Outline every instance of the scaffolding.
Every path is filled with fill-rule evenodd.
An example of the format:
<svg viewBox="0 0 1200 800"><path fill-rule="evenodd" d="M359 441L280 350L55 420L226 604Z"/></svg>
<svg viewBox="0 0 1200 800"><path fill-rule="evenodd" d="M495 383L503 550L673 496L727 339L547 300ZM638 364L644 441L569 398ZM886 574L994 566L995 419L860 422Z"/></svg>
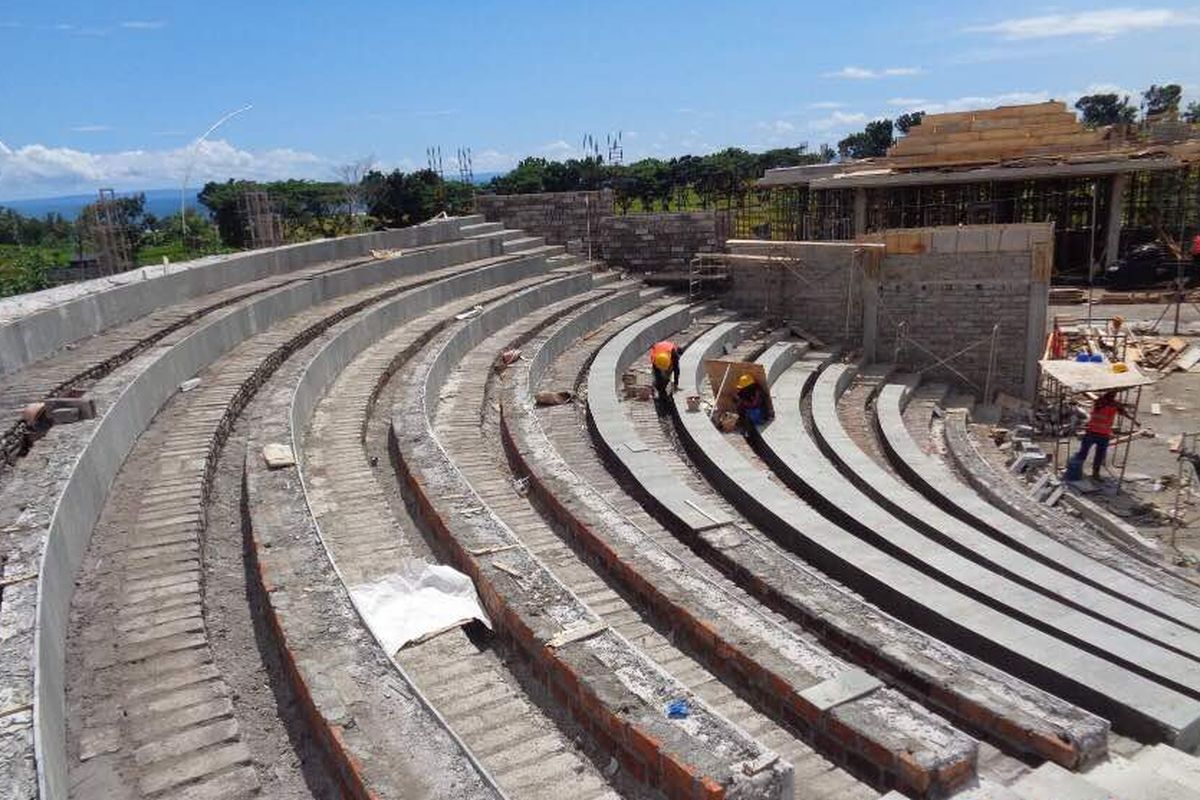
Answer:
<svg viewBox="0 0 1200 800"><path fill-rule="evenodd" d="M239 214L243 222L246 234L246 241L251 249L280 246L284 240L281 215L274 211L268 192L260 191L245 191L239 198Z"/></svg>
<svg viewBox="0 0 1200 800"><path fill-rule="evenodd" d="M1073 440L1081 439L1080 431L1086 423L1091 407L1100 396L1111 390L1128 415L1118 413L1110 438L1104 466L1110 476L1116 476L1118 487L1123 483L1133 441L1137 438L1140 425L1138 414L1143 386L1154 382L1132 366L1121 362L1082 362L1063 359L1042 360L1034 417L1035 429L1053 440L1052 459L1055 472L1065 469L1073 451ZM1122 365L1124 369L1115 369L1115 365Z"/></svg>
<svg viewBox="0 0 1200 800"><path fill-rule="evenodd" d="M108 188L99 190L99 197L97 202L91 206L88 225L96 251L100 275L111 275L126 271L133 266L127 231L114 190Z"/></svg>

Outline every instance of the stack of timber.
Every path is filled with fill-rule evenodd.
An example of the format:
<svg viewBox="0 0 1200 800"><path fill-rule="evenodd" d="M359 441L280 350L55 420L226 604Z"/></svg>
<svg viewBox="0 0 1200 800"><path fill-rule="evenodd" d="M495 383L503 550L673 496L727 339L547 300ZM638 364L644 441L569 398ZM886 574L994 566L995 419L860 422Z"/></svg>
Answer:
<svg viewBox="0 0 1200 800"><path fill-rule="evenodd" d="M1044 103L1000 107L993 109L926 115L919 126L914 127L888 151L889 166L900 168L1000 162L1026 157L1100 151L1108 149L1107 130L1086 130L1063 102L1050 101Z"/></svg>

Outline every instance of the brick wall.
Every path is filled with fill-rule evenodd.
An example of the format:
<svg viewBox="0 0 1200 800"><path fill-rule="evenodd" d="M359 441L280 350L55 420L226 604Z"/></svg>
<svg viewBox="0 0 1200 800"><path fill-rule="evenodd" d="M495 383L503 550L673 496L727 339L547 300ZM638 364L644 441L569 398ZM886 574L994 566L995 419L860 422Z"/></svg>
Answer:
<svg viewBox="0 0 1200 800"><path fill-rule="evenodd" d="M604 218L601 228L601 256L609 266L641 272L687 270L693 255L705 252L716 252L720 249L715 213L707 212L652 213L620 215Z"/></svg>
<svg viewBox="0 0 1200 800"><path fill-rule="evenodd" d="M854 243L728 241L731 281L725 304L747 312L786 320L825 342L874 352L876 362L896 360L901 369L921 372L924 377L947 380L982 397L987 382L993 329L999 325L990 389L1028 397L1033 393L1038 358L1045 333L1050 268L1053 262L1053 225L1046 224L892 230L867 236Z"/></svg>
<svg viewBox="0 0 1200 800"><path fill-rule="evenodd" d="M746 312L789 321L807 333L827 343L859 342L862 336L863 308L863 271L861 266L864 248L852 243L814 242L775 242L744 240L730 240L725 247L733 257L730 262L730 290L723 299L726 305ZM882 251L878 245L872 251Z"/></svg>
<svg viewBox="0 0 1200 800"><path fill-rule="evenodd" d="M1029 253L995 253L964 256L951 254L889 255L884 261L879 286L877 359L894 360L905 370L924 370L924 377L942 379L974 389L981 396L986 384L993 329L998 337L992 386L1019 396L1022 392L1026 362L1024 343L1029 320L1031 285ZM951 359L942 365L937 365L938 359Z"/></svg>
<svg viewBox="0 0 1200 800"><path fill-rule="evenodd" d="M601 226L604 220L612 217L614 207L612 190L589 191L511 195L480 195L476 197L476 212L484 215L488 221L501 222L505 227L524 230L531 235L544 237L548 244L564 245L573 240L584 241L584 250L589 237L598 246Z"/></svg>

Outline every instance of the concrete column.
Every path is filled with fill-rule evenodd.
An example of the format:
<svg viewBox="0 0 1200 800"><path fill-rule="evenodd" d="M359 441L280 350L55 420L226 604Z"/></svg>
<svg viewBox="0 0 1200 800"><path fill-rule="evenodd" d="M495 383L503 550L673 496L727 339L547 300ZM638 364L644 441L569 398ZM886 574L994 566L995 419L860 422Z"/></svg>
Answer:
<svg viewBox="0 0 1200 800"><path fill-rule="evenodd" d="M1110 187L1109 210L1106 231L1103 267L1107 268L1117 261L1120 235L1124 195L1129 179L1128 173L1117 173L1112 176Z"/></svg>
<svg viewBox="0 0 1200 800"><path fill-rule="evenodd" d="M876 263L875 254L859 250L854 255L863 277L861 289L862 305L862 351L864 363L870 364L876 362L878 331L878 307L881 265Z"/></svg>
<svg viewBox="0 0 1200 800"><path fill-rule="evenodd" d="M867 192L866 188L861 187L854 190L853 225L854 225L853 232L854 236L859 236L866 233L867 206Z"/></svg>
<svg viewBox="0 0 1200 800"><path fill-rule="evenodd" d="M1047 328L1050 283L1053 264L1052 248L1053 234L1050 235L1050 242L1033 244L1031 258L1026 338L1023 398L1033 402L1037 392L1038 366L1044 347ZM1001 330L1001 342L1013 333Z"/></svg>

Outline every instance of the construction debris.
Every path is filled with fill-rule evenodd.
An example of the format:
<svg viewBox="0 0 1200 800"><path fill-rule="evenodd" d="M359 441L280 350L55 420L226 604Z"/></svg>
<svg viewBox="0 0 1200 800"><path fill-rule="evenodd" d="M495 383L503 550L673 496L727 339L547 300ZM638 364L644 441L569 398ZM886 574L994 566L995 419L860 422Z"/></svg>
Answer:
<svg viewBox="0 0 1200 800"><path fill-rule="evenodd" d="M571 402L574 396L572 392L567 390L559 390L557 391L540 391L535 394L535 403L539 406L553 406L565 404Z"/></svg>
<svg viewBox="0 0 1200 800"><path fill-rule="evenodd" d="M276 469L294 466L296 463L294 454L291 447L283 444L275 443L266 444L262 449L262 455L266 464L269 469Z"/></svg>

